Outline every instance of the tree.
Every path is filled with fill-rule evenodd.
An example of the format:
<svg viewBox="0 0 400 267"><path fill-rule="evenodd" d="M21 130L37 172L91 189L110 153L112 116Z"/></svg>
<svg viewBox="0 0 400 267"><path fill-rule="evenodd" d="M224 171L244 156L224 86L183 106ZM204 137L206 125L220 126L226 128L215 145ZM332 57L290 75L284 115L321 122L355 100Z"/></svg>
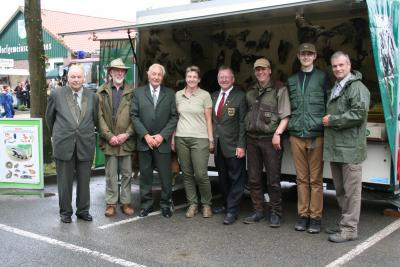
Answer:
<svg viewBox="0 0 400 267"><path fill-rule="evenodd" d="M43 140L44 146L43 150L44 154L44 162L49 164L52 160L51 144L48 127L47 128L45 121L45 114L47 103L47 88L45 74L45 61L47 57L44 52L41 13L41 7L40 0L25 0L24 12L25 20L25 27L27 35L28 55L30 77L31 99L31 107L30 114L32 118L42 118L43 122Z"/></svg>

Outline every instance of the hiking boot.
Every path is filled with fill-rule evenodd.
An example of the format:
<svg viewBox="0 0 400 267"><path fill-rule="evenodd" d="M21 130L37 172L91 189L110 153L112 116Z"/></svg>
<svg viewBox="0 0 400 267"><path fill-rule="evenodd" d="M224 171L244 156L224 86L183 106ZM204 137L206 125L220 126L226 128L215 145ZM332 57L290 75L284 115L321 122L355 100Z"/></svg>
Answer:
<svg viewBox="0 0 400 267"><path fill-rule="evenodd" d="M204 218L208 218L212 217L212 210L210 206L208 205L203 205L202 213L203 217Z"/></svg>
<svg viewBox="0 0 400 267"><path fill-rule="evenodd" d="M124 204L120 207L121 209L121 210L124 214L128 216L132 216L134 214L134 210L132 206L129 204Z"/></svg>
<svg viewBox="0 0 400 267"><path fill-rule="evenodd" d="M329 235L328 240L335 243L341 243L349 241L356 240L358 237L356 232L341 231L341 232Z"/></svg>
<svg viewBox="0 0 400 267"><path fill-rule="evenodd" d="M264 218L264 216L262 212L254 211L250 216L246 217L243 221L243 223L248 224L250 224L258 222L262 219Z"/></svg>
<svg viewBox="0 0 400 267"><path fill-rule="evenodd" d="M281 220L280 216L274 213L270 214L270 222L269 226L272 228L279 228L281 225Z"/></svg>
<svg viewBox="0 0 400 267"><path fill-rule="evenodd" d="M298 217L294 228L297 231L305 231L307 228L309 224L309 218L307 217Z"/></svg>
<svg viewBox="0 0 400 267"><path fill-rule="evenodd" d="M104 215L107 217L111 217L115 215L116 213L116 209L114 205L107 205Z"/></svg>
<svg viewBox="0 0 400 267"><path fill-rule="evenodd" d="M310 224L308 229L307 232L312 234L319 233L320 233L321 229L321 221L322 220L318 219L311 218L310 220Z"/></svg>
<svg viewBox="0 0 400 267"><path fill-rule="evenodd" d="M185 216L187 217L185 218L192 218L198 213L198 209L196 205L190 205L186 212Z"/></svg>

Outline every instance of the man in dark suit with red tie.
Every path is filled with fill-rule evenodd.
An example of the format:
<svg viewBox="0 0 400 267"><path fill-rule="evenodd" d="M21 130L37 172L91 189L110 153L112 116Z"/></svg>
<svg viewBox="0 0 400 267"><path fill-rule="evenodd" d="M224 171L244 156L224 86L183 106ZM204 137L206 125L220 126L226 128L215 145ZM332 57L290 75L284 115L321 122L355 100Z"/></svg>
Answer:
<svg viewBox="0 0 400 267"><path fill-rule="evenodd" d="M245 170L246 140L245 133L246 97L244 92L237 88L233 87L234 79L233 71L229 67L221 66L218 72L218 82L221 89L212 95L213 103L213 127L215 146L215 164L218 171L220 188L223 198L223 205L213 210L214 213L226 213L223 223L227 225L233 224L237 219L239 211L239 205L242 197L245 180Z"/></svg>

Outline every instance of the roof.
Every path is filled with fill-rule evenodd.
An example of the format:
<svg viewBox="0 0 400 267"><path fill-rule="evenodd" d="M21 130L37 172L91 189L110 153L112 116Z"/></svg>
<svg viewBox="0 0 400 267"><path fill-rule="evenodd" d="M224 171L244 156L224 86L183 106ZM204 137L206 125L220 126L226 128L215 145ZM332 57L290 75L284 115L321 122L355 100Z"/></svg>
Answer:
<svg viewBox="0 0 400 267"><path fill-rule="evenodd" d="M56 39L60 39L58 35L59 33L72 31L94 29L92 28L113 27L118 27L132 24L132 22L112 19L89 16L56 11L46 10L42 9L42 22L43 28L53 35ZM88 52L93 52L100 48L100 44L99 39L116 39L127 38L126 32L106 32L104 33L97 33L95 37L91 34L86 34L70 36L66 36L62 38L64 45L72 51L82 50Z"/></svg>
<svg viewBox="0 0 400 267"><path fill-rule="evenodd" d="M113 19L90 16L50 10L42 9L42 28L46 31L55 39L60 41L62 45L72 52L82 50L88 52L94 52L100 49L100 39L124 39L128 37L126 31L108 32L96 33L95 36L91 33L89 33L78 35L61 37L57 34L64 32L81 31L97 28L116 27L130 25L134 22ZM0 33L12 22L14 17L20 12L24 12L23 6L19 6L17 10L0 31Z"/></svg>

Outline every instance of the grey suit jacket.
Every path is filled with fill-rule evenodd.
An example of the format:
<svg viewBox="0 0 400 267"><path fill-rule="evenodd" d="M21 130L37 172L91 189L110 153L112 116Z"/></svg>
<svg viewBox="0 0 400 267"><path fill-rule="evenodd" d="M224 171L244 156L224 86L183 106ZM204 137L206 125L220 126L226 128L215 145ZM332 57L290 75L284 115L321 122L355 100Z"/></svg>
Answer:
<svg viewBox="0 0 400 267"><path fill-rule="evenodd" d="M52 137L53 155L56 159L63 160L70 160L76 147L78 159L82 161L93 161L96 142L95 129L97 122L98 100L97 95L87 89L83 89L81 104L81 113L80 118L76 118L74 110L74 101L71 88L66 86L59 89L53 90L49 97L45 117Z"/></svg>
<svg viewBox="0 0 400 267"><path fill-rule="evenodd" d="M151 94L149 84L136 89L133 93L130 116L136 133L137 133L137 151L146 151L150 149L143 137L147 134L153 135L160 134L164 139L163 143L158 148L159 153L169 153L171 150L170 143L172 134L176 127L178 119L176 108L175 93L172 89L162 86L159 93L156 109L154 109L153 99Z"/></svg>
<svg viewBox="0 0 400 267"><path fill-rule="evenodd" d="M237 88L233 88L225 101L220 120L217 118L215 112L215 107L220 91L217 91L212 94L213 106L213 114L212 118L213 124L213 129L215 145L220 145L224 157L235 157L236 148L246 148L246 139L245 118L247 110L245 93L241 90Z"/></svg>

